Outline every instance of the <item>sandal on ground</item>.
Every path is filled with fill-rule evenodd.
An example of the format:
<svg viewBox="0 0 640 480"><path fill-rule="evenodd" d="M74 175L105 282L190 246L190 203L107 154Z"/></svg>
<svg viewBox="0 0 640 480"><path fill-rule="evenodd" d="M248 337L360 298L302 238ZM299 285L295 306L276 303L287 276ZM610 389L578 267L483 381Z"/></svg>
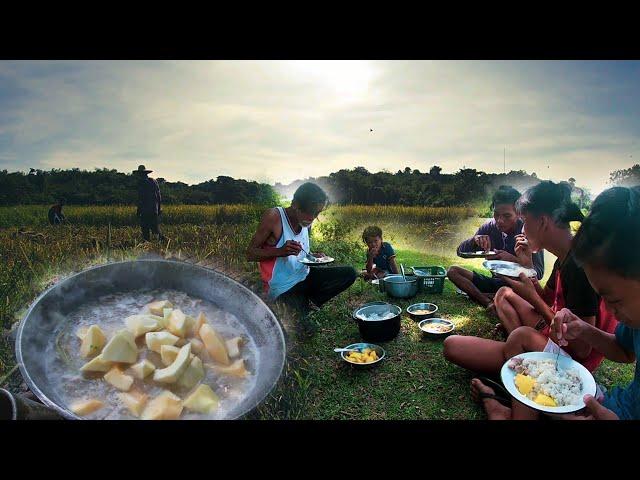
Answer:
<svg viewBox="0 0 640 480"><path fill-rule="evenodd" d="M480 400L487 398L495 399L500 403L510 408L512 404L511 397L507 390L500 384L494 381L489 378L482 376L478 376L477 379L481 381L484 385L493 389L495 394L490 394L479 391Z"/></svg>
<svg viewBox="0 0 640 480"><path fill-rule="evenodd" d="M509 407L509 409L512 405L511 400L494 394L491 394L483 392L479 392L479 404L480 402L481 404L484 399L494 399L504 406Z"/></svg>

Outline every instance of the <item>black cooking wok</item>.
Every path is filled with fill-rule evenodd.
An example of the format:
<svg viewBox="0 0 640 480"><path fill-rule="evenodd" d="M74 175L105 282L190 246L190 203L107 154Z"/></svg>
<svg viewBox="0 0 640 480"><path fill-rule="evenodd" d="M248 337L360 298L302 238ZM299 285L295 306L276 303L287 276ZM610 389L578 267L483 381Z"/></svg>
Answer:
<svg viewBox="0 0 640 480"><path fill-rule="evenodd" d="M66 408L55 385L47 379L47 362L44 354L69 314L85 303L93 302L104 295L148 289L168 289L177 290L212 303L218 307L233 314L242 322L257 348L255 371L256 383L242 400L228 412L227 418L237 418L249 412L262 402L276 384L282 372L286 353L285 338L280 324L274 314L258 296L228 276L213 270L184 262L155 259L138 260L114 263L91 268L67 278L46 291L33 303L19 327L16 344L16 355L22 375L30 388L44 404L54 409L67 418L74 419L81 418Z"/></svg>

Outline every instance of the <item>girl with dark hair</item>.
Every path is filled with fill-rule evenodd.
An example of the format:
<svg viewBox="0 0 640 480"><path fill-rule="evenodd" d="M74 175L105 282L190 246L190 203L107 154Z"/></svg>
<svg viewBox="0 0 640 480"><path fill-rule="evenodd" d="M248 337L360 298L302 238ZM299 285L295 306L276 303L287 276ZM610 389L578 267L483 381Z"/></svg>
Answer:
<svg viewBox="0 0 640 480"><path fill-rule="evenodd" d="M556 314L564 308L570 309L586 323L605 332L613 332L617 323L614 317L604 308L604 304L589 283L583 270L576 263L572 250L572 236L569 225L571 221L581 221L583 216L580 210L570 199L570 190L568 186L547 181L529 189L517 203L524 222L525 239L519 239L516 249L531 252L546 248L557 257L550 279L543 290L539 283L522 274L518 280L502 277L509 286L501 288L496 295L495 302L499 318L510 334L506 342L501 342L469 336L451 336L444 342L444 355L450 361L471 370L496 375L507 359L525 351L544 351L571 356L592 372L603 360L603 354L581 339L574 339L562 349L557 343L550 326ZM478 379L472 379L472 394L483 399L488 387ZM529 409L520 404L523 418L530 416ZM490 418L495 412L485 403Z"/></svg>
<svg viewBox="0 0 640 480"><path fill-rule="evenodd" d="M602 331L585 322L567 309L561 310L553 320L553 329L560 345L565 345L569 342L581 341L604 354L610 360L622 363L631 363L637 360L640 353L640 254L635 249L640 243L640 187L629 188L615 187L604 192L595 199L590 213L574 239L574 255L578 264L582 266L591 284L605 302L606 306L619 321L614 334ZM589 411L588 419L629 419L640 420L640 365L636 363L634 380L626 388L616 387L599 399L585 395L585 402Z"/></svg>

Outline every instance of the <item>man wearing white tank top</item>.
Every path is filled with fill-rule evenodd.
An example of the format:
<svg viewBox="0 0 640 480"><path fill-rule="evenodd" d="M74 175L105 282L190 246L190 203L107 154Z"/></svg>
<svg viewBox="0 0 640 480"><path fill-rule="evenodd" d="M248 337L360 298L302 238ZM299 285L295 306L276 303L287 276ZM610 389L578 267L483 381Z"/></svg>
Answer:
<svg viewBox="0 0 640 480"><path fill-rule="evenodd" d="M327 266L311 268L297 261L305 255L304 251L311 253L310 246L309 231L312 223L327 205L328 197L320 187L312 183L305 183L296 190L290 207L286 208L277 207L269 210L264 214L260 224L247 249L247 260L260 262L260 271L265 291L269 299L285 303L307 314L311 305L320 306L352 285L357 277L355 269L349 266ZM325 256L321 252L312 254L319 257Z"/></svg>

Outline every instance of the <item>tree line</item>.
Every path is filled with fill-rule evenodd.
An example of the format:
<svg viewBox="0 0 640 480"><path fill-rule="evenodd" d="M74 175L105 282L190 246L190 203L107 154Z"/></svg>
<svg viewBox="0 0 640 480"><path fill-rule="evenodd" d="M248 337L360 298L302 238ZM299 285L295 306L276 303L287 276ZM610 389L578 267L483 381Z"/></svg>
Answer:
<svg viewBox="0 0 640 480"><path fill-rule="evenodd" d="M68 170L55 169L48 171L31 169L31 173L0 171L0 205L39 204L52 204L63 198L67 204L96 205L136 204L138 176L107 168L88 171L75 168ZM157 178L161 191L163 203L172 204L257 204L272 205L280 200L271 186L253 181L241 180L226 176L219 176L214 180L209 180L192 186L182 182L169 182L162 178Z"/></svg>
<svg viewBox="0 0 640 480"><path fill-rule="evenodd" d="M481 205L487 205L494 191L501 185L509 185L522 192L541 181L535 173L530 174L522 170L499 174L487 173L470 168L464 168L452 174L444 174L441 167L435 165L427 173L407 167L394 173L386 171L372 173L362 166L349 170L344 169L326 176L295 181L288 185L276 184L274 189L283 197L290 198L297 187L305 181L311 181L318 184L329 193L332 201L342 204L396 204L410 206L420 205L438 207L461 206L477 207ZM574 199L584 208L588 208L590 196L588 189L577 186L574 177L565 181L572 187Z"/></svg>
<svg viewBox="0 0 640 480"><path fill-rule="evenodd" d="M274 186L225 176L192 185L181 182L170 182L158 177L164 204L248 204L271 205L279 204L281 198L292 198L294 191L304 182L311 181L321 186L329 195L331 202L339 204L430 206L434 207L486 205L492 194L500 185L510 185L522 192L540 181L536 174L521 170L498 174L487 173L466 167L452 174L445 174L437 164L426 173L407 167L394 173L387 171L373 173L362 167L343 169L326 176L295 181L287 185L278 183ZM137 176L106 168L87 171L75 168L67 170L55 169L48 171L32 169L29 173L0 171L0 205L51 204L63 199L68 204L93 205L112 205L135 204L137 197ZM629 168L611 172L609 181L611 185L640 185L640 164ZM584 208L589 208L590 192L576 185L575 178L565 180L572 186L575 200Z"/></svg>

